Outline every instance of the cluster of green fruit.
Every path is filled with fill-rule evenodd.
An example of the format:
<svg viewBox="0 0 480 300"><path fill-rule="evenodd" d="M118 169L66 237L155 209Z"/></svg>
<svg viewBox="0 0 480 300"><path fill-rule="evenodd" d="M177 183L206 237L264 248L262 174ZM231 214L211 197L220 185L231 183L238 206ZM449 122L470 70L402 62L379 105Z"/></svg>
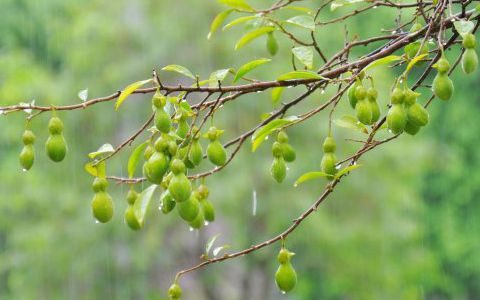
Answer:
<svg viewBox="0 0 480 300"><path fill-rule="evenodd" d="M67 145L63 135L63 122L57 117L52 117L48 124L48 128L50 135L46 142L45 147L47 155L51 160L55 162L59 162L63 160L67 152ZM36 139L35 135L32 131L27 129L23 134L22 139L24 146L19 156L19 160L22 167L25 171L30 169L33 165L35 158L35 153L33 145Z"/></svg>
<svg viewBox="0 0 480 300"><path fill-rule="evenodd" d="M366 125L371 125L378 121L380 114L380 109L377 100L378 96L378 92L373 86L369 88L365 88L362 81L364 77L364 73L360 73L356 80L354 84L351 85L347 93L347 94L351 107L355 109L357 120Z"/></svg>
<svg viewBox="0 0 480 300"><path fill-rule="evenodd" d="M288 143L289 139L285 131L281 130L277 135L277 139L272 145L272 154L274 158L271 167L271 174L274 179L279 183L283 182L286 176L287 169L286 162L293 162L296 158L296 154L295 150L292 145Z"/></svg>
<svg viewBox="0 0 480 300"><path fill-rule="evenodd" d="M467 74L471 73L475 71L478 65L478 58L477 54L475 50L476 44L476 40L475 36L471 33L466 33L463 38L462 45L465 50L462 56L462 58L461 62L463 71Z"/></svg>
<svg viewBox="0 0 480 300"><path fill-rule="evenodd" d="M333 179L333 178L337 172L336 163L336 154L335 156L336 149L336 145L335 141L331 135L330 135L326 137L322 146L324 154L323 155L321 162L321 171L326 174L328 179Z"/></svg>
<svg viewBox="0 0 480 300"><path fill-rule="evenodd" d="M387 124L390 131L395 134L399 134L405 131L407 133L414 136L420 129L422 127L428 124L429 120L429 115L427 110L416 101L420 94L408 89L403 90L397 87L393 91L391 95L391 105L386 118Z"/></svg>

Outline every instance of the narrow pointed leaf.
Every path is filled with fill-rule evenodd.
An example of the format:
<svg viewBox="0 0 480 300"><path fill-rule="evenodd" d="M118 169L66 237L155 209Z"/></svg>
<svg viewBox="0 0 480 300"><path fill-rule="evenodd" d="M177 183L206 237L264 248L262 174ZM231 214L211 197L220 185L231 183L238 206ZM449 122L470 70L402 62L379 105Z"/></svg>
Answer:
<svg viewBox="0 0 480 300"><path fill-rule="evenodd" d="M225 25L222 29L222 30L226 30L232 27L246 22L260 17L256 16L245 16L236 19Z"/></svg>
<svg viewBox="0 0 480 300"><path fill-rule="evenodd" d="M220 13L215 17L210 26L210 30L207 36L207 39L210 39L211 37L218 29L223 23L224 21L230 14L233 10L234 9L230 9Z"/></svg>
<svg viewBox="0 0 480 300"><path fill-rule="evenodd" d="M148 141L137 146L131 154L128 161L127 169L129 178L133 177L137 166L141 156L148 144Z"/></svg>
<svg viewBox="0 0 480 300"><path fill-rule="evenodd" d="M312 171L314 172L309 172L302 175L295 181L294 185L295 187L304 182L310 180L324 177L328 177L329 175L323 172L317 171Z"/></svg>
<svg viewBox="0 0 480 300"><path fill-rule="evenodd" d="M274 28L276 27L267 26L269 27L262 27L248 32L240 38L237 42L235 46L235 50L237 50L241 48L255 39L276 29Z"/></svg>
<svg viewBox="0 0 480 300"><path fill-rule="evenodd" d="M153 79L146 79L148 80L139 81L131 84L124 89L121 93L117 101L115 106L115 110L119 110L118 109L120 106L125 100L129 95L142 86L153 81Z"/></svg>
<svg viewBox="0 0 480 300"><path fill-rule="evenodd" d="M145 219L146 214L154 192L157 187L157 185L152 185L150 186L144 190L142 192L137 199L134 204L134 214L142 228L143 227Z"/></svg>
<svg viewBox="0 0 480 300"><path fill-rule="evenodd" d="M286 87L276 87L272 89L271 93L272 103L274 107L280 102L281 96L285 88Z"/></svg>
<svg viewBox="0 0 480 300"><path fill-rule="evenodd" d="M214 236L209 239L206 245L205 252L206 255L208 256L208 255L216 240L219 236L219 234L218 234Z"/></svg>
<svg viewBox="0 0 480 300"><path fill-rule="evenodd" d="M217 0L221 3L229 6L235 9L237 9L243 11L251 12L256 11L244 0Z"/></svg>
<svg viewBox="0 0 480 300"><path fill-rule="evenodd" d="M106 176L106 165L105 161L103 161L95 165L94 162L88 162L84 167L87 173L88 173L95 177L105 178Z"/></svg>
<svg viewBox="0 0 480 300"><path fill-rule="evenodd" d="M298 116L293 116L283 119L276 119L271 121L253 133L252 138L252 152L256 151L257 148L264 142L268 135L272 133L275 130L286 125L298 120Z"/></svg>
<svg viewBox="0 0 480 300"><path fill-rule="evenodd" d="M357 164L355 165L351 165L346 167L341 170L336 174L335 175L335 179L337 179L351 171L356 169L362 166Z"/></svg>
<svg viewBox="0 0 480 300"><path fill-rule="evenodd" d="M332 11L336 10L338 8L351 5L356 3L363 2L365 1L363 0L336 0L331 4L330 9Z"/></svg>
<svg viewBox="0 0 480 300"><path fill-rule="evenodd" d="M184 67L180 65L179 65L171 64L173 65L169 65L162 68L162 70L167 71L171 71L176 72L188 77L193 78L191 79L196 79L196 78L191 71Z"/></svg>
<svg viewBox="0 0 480 300"><path fill-rule="evenodd" d="M316 80L323 79L327 79L314 72L310 71L293 71L288 73L283 74L278 77L277 76L277 81L295 80L306 79L318 79Z"/></svg>
<svg viewBox="0 0 480 300"><path fill-rule="evenodd" d="M375 67L383 65L386 65L392 62L397 61L401 59L401 56L394 55L390 55L374 61L367 65L363 70L366 71Z"/></svg>
<svg viewBox="0 0 480 300"><path fill-rule="evenodd" d="M418 56L417 56L412 59L407 66L405 72L408 73L413 67L413 66L427 56L429 55L427 54L423 54Z"/></svg>
<svg viewBox="0 0 480 300"><path fill-rule="evenodd" d="M225 250L230 248L232 246L228 245L221 245L223 246L216 247L213 251L213 253L212 253L214 257L218 256L222 250Z"/></svg>
<svg viewBox="0 0 480 300"><path fill-rule="evenodd" d="M251 71L259 66L271 61L271 59L263 58L261 59L255 60L245 64L241 66L236 74L234 79L233 82L235 82Z"/></svg>

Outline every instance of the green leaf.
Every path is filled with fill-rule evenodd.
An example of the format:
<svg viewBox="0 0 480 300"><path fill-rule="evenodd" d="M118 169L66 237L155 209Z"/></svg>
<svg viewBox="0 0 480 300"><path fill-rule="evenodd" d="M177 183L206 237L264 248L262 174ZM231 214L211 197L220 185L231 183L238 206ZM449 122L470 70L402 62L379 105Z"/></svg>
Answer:
<svg viewBox="0 0 480 300"><path fill-rule="evenodd" d="M291 18L285 21L287 23L302 27L310 30L313 31L315 30L315 21L312 15L300 15Z"/></svg>
<svg viewBox="0 0 480 300"><path fill-rule="evenodd" d="M131 84L124 89L121 93L117 101L115 106L115 110L119 110L118 109L120 106L129 95L142 86L153 81L153 79L149 79L147 80L139 81Z"/></svg>
<svg viewBox="0 0 480 300"><path fill-rule="evenodd" d="M386 65L392 62L400 60L403 57L395 55L390 55L374 61L367 65L363 70L366 71L375 67L383 65Z"/></svg>
<svg viewBox="0 0 480 300"><path fill-rule="evenodd" d="M209 83L210 87L217 87L218 85L218 81L222 82L230 72L235 71L231 68L229 69L223 69L217 70L211 73L207 82Z"/></svg>
<svg viewBox="0 0 480 300"><path fill-rule="evenodd" d="M279 128L298 120L298 116L293 116L283 119L276 119L271 121L257 130L256 130L252 136L252 152L255 152L258 147L262 144L270 133Z"/></svg>
<svg viewBox="0 0 480 300"><path fill-rule="evenodd" d="M408 73L413 67L413 66L427 56L429 55L427 53L415 57L410 61L406 68L405 73Z"/></svg>
<svg viewBox="0 0 480 300"><path fill-rule="evenodd" d="M88 155L89 158L93 159L98 156L103 154L110 153L111 153L115 151L112 145L110 144L103 144L98 150L94 152L90 152Z"/></svg>
<svg viewBox="0 0 480 300"><path fill-rule="evenodd" d="M137 166L141 156L144 150L147 146L149 142L147 141L137 146L131 154L128 161L127 169L129 178L133 177Z"/></svg>
<svg viewBox="0 0 480 300"><path fill-rule="evenodd" d="M179 73L183 75L191 78L195 80L196 78L191 71L184 67L180 65L171 64L173 65L169 65L162 68L162 70L167 71L171 71Z"/></svg>
<svg viewBox="0 0 480 300"><path fill-rule="evenodd" d="M467 34L472 32L475 26L473 22L471 21L463 20L459 20L461 21L457 21L453 22L454 26L456 30L462 37Z"/></svg>
<svg viewBox="0 0 480 300"><path fill-rule="evenodd" d="M278 77L277 76L277 81L295 80L302 79L307 79L305 80L312 79L327 79L323 77L314 72L310 71L294 71L287 73L283 74Z"/></svg>
<svg viewBox="0 0 480 300"><path fill-rule="evenodd" d="M279 102L281 98L281 96L285 88L286 87L276 87L272 89L271 94L272 102L273 106L276 106Z"/></svg>
<svg viewBox="0 0 480 300"><path fill-rule="evenodd" d="M336 0L331 4L330 9L332 11L336 10L338 8L351 5L356 3L363 2L365 1L363 0Z"/></svg>
<svg viewBox="0 0 480 300"><path fill-rule="evenodd" d="M248 32L240 38L237 42L235 46L235 50L237 50L241 48L255 39L276 29L274 28L276 27L268 26L266 27L262 27Z"/></svg>
<svg viewBox="0 0 480 300"><path fill-rule="evenodd" d="M296 11L300 11L308 14L313 14L313 11L309 8L305 7L293 6L288 6L284 7L284 9L288 9Z"/></svg>
<svg viewBox="0 0 480 300"><path fill-rule="evenodd" d="M346 115L338 119L334 120L333 123L340 127L351 129L367 134L368 134L368 131L366 127L361 123L353 116L347 115Z"/></svg>
<svg viewBox="0 0 480 300"><path fill-rule="evenodd" d="M346 167L341 170L336 174L335 175L335 179L337 179L351 171L356 169L360 167L361 167L361 165L355 164L356 165L351 165Z"/></svg>
<svg viewBox="0 0 480 300"><path fill-rule="evenodd" d="M106 176L106 165L105 161L103 161L95 165L95 162L88 162L84 167L87 173L88 173L95 177L105 178Z"/></svg>
<svg viewBox="0 0 480 300"><path fill-rule="evenodd" d="M207 257L216 240L219 236L219 234L216 235L210 238L207 242L205 250L205 255L206 253Z"/></svg>
<svg viewBox="0 0 480 300"><path fill-rule="evenodd" d="M238 18L232 21L223 27L222 30L226 30L232 27L246 22L260 17L258 16L254 15L256 16L246 16Z"/></svg>
<svg viewBox="0 0 480 300"><path fill-rule="evenodd" d="M327 177L330 175L328 174L323 172L317 171L312 171L314 172L309 172L302 175L295 181L294 186L295 187L296 187L300 184L306 181L323 177Z"/></svg>
<svg viewBox="0 0 480 300"><path fill-rule="evenodd" d="M310 47L300 46L298 47L292 48L292 52L295 57L303 64L308 68L306 69L312 69L313 67L313 49Z"/></svg>
<svg viewBox="0 0 480 300"><path fill-rule="evenodd" d="M271 61L272 60L267 58L263 58L261 59L255 60L245 64L241 66L236 74L234 79L233 82L235 82L251 71L259 66Z"/></svg>
<svg viewBox="0 0 480 300"><path fill-rule="evenodd" d="M217 0L221 3L229 6L235 9L242 10L240 11L254 12L255 10L244 0Z"/></svg>
<svg viewBox="0 0 480 300"><path fill-rule="evenodd" d="M157 187L157 185L152 185L142 191L137 200L135 201L134 206L134 213L141 227L143 227L145 219L146 214L154 192Z"/></svg>
<svg viewBox="0 0 480 300"><path fill-rule="evenodd" d="M220 254L221 251L224 250L228 249L232 246L228 245L221 245L223 246L216 247L213 251L213 253L212 253L214 257L215 257Z"/></svg>
<svg viewBox="0 0 480 300"><path fill-rule="evenodd" d="M234 11L233 9L229 9L220 13L215 17L210 26L210 31L207 36L207 39L210 39L211 37L218 29L222 24L227 17L229 16L232 11Z"/></svg>

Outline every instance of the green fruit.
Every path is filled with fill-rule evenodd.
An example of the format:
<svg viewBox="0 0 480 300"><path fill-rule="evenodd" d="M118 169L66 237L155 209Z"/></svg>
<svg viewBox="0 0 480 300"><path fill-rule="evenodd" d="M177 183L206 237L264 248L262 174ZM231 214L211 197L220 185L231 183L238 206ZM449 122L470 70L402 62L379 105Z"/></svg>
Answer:
<svg viewBox="0 0 480 300"><path fill-rule="evenodd" d="M405 126L404 130L407 134L414 135L420 130L420 126L418 126L414 124L408 120Z"/></svg>
<svg viewBox="0 0 480 300"><path fill-rule="evenodd" d="M172 141L170 141L169 143L168 141L168 146L167 151L168 149L168 154L173 157L174 156L176 155L178 148L178 146L176 142Z"/></svg>
<svg viewBox="0 0 480 300"><path fill-rule="evenodd" d="M355 91L357 87L362 83L358 81L354 81L356 82L350 86L347 92L347 94L351 108L355 108L356 104L358 100L355 95Z"/></svg>
<svg viewBox="0 0 480 300"><path fill-rule="evenodd" d="M26 144L23 148L19 156L19 160L22 167L25 171L30 169L33 166L35 155L34 149L32 144Z"/></svg>
<svg viewBox="0 0 480 300"><path fill-rule="evenodd" d="M223 166L226 162L227 158L227 154L225 149L219 140L214 140L208 145L207 150L207 156L211 162L215 165L219 166Z"/></svg>
<svg viewBox="0 0 480 300"><path fill-rule="evenodd" d="M124 215L124 219L127 225L133 230L138 230L142 227L134 213L134 209L133 205L129 205L126 210Z"/></svg>
<svg viewBox="0 0 480 300"><path fill-rule="evenodd" d="M325 138L322 148L323 146L323 152L326 153L332 153L336 151L336 145L335 141L332 136L328 136Z"/></svg>
<svg viewBox="0 0 480 300"><path fill-rule="evenodd" d="M145 175L148 181L159 185L162 181L163 177L167 171L169 166L169 160L167 156L163 152L159 152L155 151L148 161L145 163L144 168Z"/></svg>
<svg viewBox="0 0 480 300"><path fill-rule="evenodd" d="M152 156L155 151L154 146L153 148L150 144L145 148L144 155L144 159L147 160Z"/></svg>
<svg viewBox="0 0 480 300"><path fill-rule="evenodd" d="M196 166L198 166L201 162L203 159L203 150L201 145L199 141L197 140L193 140L191 146L190 151L188 157L191 162Z"/></svg>
<svg viewBox="0 0 480 300"><path fill-rule="evenodd" d="M285 179L286 175L286 165L284 160L283 157L275 157L271 166L271 173L273 178L279 183L280 183Z"/></svg>
<svg viewBox="0 0 480 300"><path fill-rule="evenodd" d="M360 122L366 125L367 125L371 124L372 120L372 114L371 107L369 104L368 100L364 99L360 100L360 98L356 105L355 109L357 118Z"/></svg>
<svg viewBox="0 0 480 300"><path fill-rule="evenodd" d="M462 42L462 46L466 49L471 49L475 48L476 44L476 40L475 36L471 33L469 33L465 35Z"/></svg>
<svg viewBox="0 0 480 300"><path fill-rule="evenodd" d="M413 125L420 126L424 126L428 124L429 120L429 114L427 110L421 105L417 103L415 103L407 108L407 114L408 122L412 124Z"/></svg>
<svg viewBox="0 0 480 300"><path fill-rule="evenodd" d="M220 132L216 127L212 126L208 129L207 136L210 141L214 141L218 138L221 133Z"/></svg>
<svg viewBox="0 0 480 300"><path fill-rule="evenodd" d="M370 110L372 115L370 124L372 124L379 120L380 116L380 109L378 104L375 98L370 98L369 96L368 101L368 103L370 107Z"/></svg>
<svg viewBox="0 0 480 300"><path fill-rule="evenodd" d="M450 69L450 65L448 61L445 57L442 56L434 66L435 66L440 74L446 74Z"/></svg>
<svg viewBox="0 0 480 300"><path fill-rule="evenodd" d="M279 131L277 137L277 141L280 143L288 143L289 139L287 134L284 130L280 130L282 131Z"/></svg>
<svg viewBox="0 0 480 300"><path fill-rule="evenodd" d="M129 205L133 205L136 201L139 195L135 190L131 189L130 189L128 193L126 198Z"/></svg>
<svg viewBox="0 0 480 300"><path fill-rule="evenodd" d="M102 191L106 191L106 190L108 186L108 181L104 178L96 177L93 182L92 184L92 188L95 193L101 192Z"/></svg>
<svg viewBox="0 0 480 300"><path fill-rule="evenodd" d="M51 135L54 135L62 133L64 126L62 121L57 117L52 117L49 121L48 125L48 129Z"/></svg>
<svg viewBox="0 0 480 300"><path fill-rule="evenodd" d="M213 222L215 219L215 211L214 207L211 202L206 199L204 199L200 201L200 202L205 220L209 222Z"/></svg>
<svg viewBox="0 0 480 300"><path fill-rule="evenodd" d="M410 89L406 89L404 93L404 103L406 106L410 106L414 104L415 104L417 99L420 94L415 92L414 91Z"/></svg>
<svg viewBox="0 0 480 300"><path fill-rule="evenodd" d="M204 216L202 210L200 209L197 214L197 215L193 221L189 222L190 227L195 229L199 229L204 226L204 222L205 222Z"/></svg>
<svg viewBox="0 0 480 300"><path fill-rule="evenodd" d="M475 71L478 65L478 58L477 54L475 50L471 48L467 48L463 54L462 57L461 63L463 71L467 74L469 74Z"/></svg>
<svg viewBox="0 0 480 300"><path fill-rule="evenodd" d="M268 52L273 56L278 52L278 44L273 33L274 32L269 32L267 36L267 40L266 44Z"/></svg>
<svg viewBox="0 0 480 300"><path fill-rule="evenodd" d="M169 142L165 135L162 135L155 141L154 146L155 151L160 152L165 152L168 150Z"/></svg>
<svg viewBox="0 0 480 300"><path fill-rule="evenodd" d="M282 151L283 159L287 162L291 162L295 161L296 157L296 153L294 148L289 144L287 143L285 143L281 145L282 147Z"/></svg>
<svg viewBox="0 0 480 300"><path fill-rule="evenodd" d="M181 202L177 204L177 209L179 214L181 218L188 222L193 222L199 213L200 209L200 207L198 199L192 196L188 200Z"/></svg>
<svg viewBox="0 0 480 300"><path fill-rule="evenodd" d="M174 199L178 202L182 202L186 201L190 198L192 191L191 183L188 179L184 174L180 173L180 174L173 176L173 177L170 182L168 188L168 190Z"/></svg>
<svg viewBox="0 0 480 300"><path fill-rule="evenodd" d="M162 108L158 108L156 109L155 118L155 125L158 130L163 133L169 133L169 132L171 128L171 119L169 114Z"/></svg>
<svg viewBox="0 0 480 300"><path fill-rule="evenodd" d="M433 90L434 94L442 100L446 101L450 99L454 91L454 88L453 83L450 78L446 74L438 73L437 74L433 81Z"/></svg>
<svg viewBox="0 0 480 300"><path fill-rule="evenodd" d="M323 156L321 162L321 171L331 176L335 175L337 171L336 166L336 157L334 153L332 152L325 152Z"/></svg>
<svg viewBox="0 0 480 300"><path fill-rule="evenodd" d="M183 139L185 139L187 135L190 130L190 127L186 120L182 119L181 118L178 122L178 126L177 129L176 134Z"/></svg>
<svg viewBox="0 0 480 300"><path fill-rule="evenodd" d="M158 89L153 96L152 101L153 106L156 108L163 108L166 104L166 98L163 94L162 95Z"/></svg>
<svg viewBox="0 0 480 300"><path fill-rule="evenodd" d="M391 96L391 103L394 104L402 104L404 101L405 95L404 91L399 88L395 88L392 93Z"/></svg>
<svg viewBox="0 0 480 300"><path fill-rule="evenodd" d="M36 138L33 132L29 130L25 130L22 136L22 140L24 145L30 145L35 143Z"/></svg>
<svg viewBox="0 0 480 300"><path fill-rule="evenodd" d="M283 150L282 145L281 143L276 141L272 145L272 153L273 157L277 158L282 156L283 154Z"/></svg>
<svg viewBox="0 0 480 300"><path fill-rule="evenodd" d="M168 295L170 300L176 300L180 299L182 295L182 291L180 286L176 283L175 283L171 285L168 291Z"/></svg>
<svg viewBox="0 0 480 300"><path fill-rule="evenodd" d="M418 53L421 45L421 41L415 41L405 46L405 53L408 59L412 59L418 55L428 54L429 50L428 43L424 43L424 44L420 53Z"/></svg>
<svg viewBox="0 0 480 300"><path fill-rule="evenodd" d="M164 214L166 214L173 210L175 208L176 204L175 200L173 198L169 192L168 190L167 190L163 192L160 199L161 203L161 209Z"/></svg>
<svg viewBox="0 0 480 300"><path fill-rule="evenodd" d="M395 134L399 134L403 132L407 120L407 116L405 110L403 106L399 104L393 104L389 111L388 110L387 119L386 117L388 128Z"/></svg>
<svg viewBox="0 0 480 300"><path fill-rule="evenodd" d="M99 222L104 223L108 222L112 218L114 209L113 205L113 201L109 194L102 191L95 194L91 203L92 211L94 216Z"/></svg>
<svg viewBox="0 0 480 300"><path fill-rule="evenodd" d="M366 98L367 94L367 89L363 86L360 83L355 89L355 94L354 94L356 99L358 100L362 100Z"/></svg>
<svg viewBox="0 0 480 300"><path fill-rule="evenodd" d="M291 258L294 254L286 249L287 248L282 248L279 253L277 257L277 259L280 264L285 264L289 262Z"/></svg>
<svg viewBox="0 0 480 300"><path fill-rule="evenodd" d="M47 140L46 145L46 151L48 156L51 160L55 162L59 162L63 160L67 152L67 148L65 139L64 139L63 135L59 134L51 134Z"/></svg>
<svg viewBox="0 0 480 300"><path fill-rule="evenodd" d="M170 166L170 169L174 175L184 174L185 172L185 165L182 160L175 158L172 162Z"/></svg>
<svg viewBox="0 0 480 300"><path fill-rule="evenodd" d="M197 190L198 194L201 199L206 199L209 195L209 190L207 186L203 184L201 184L198 188Z"/></svg>
<svg viewBox="0 0 480 300"><path fill-rule="evenodd" d="M275 276L275 280L278 287L281 291L286 293L292 290L295 286L297 282L297 275L295 270L290 262L288 262L284 264L280 264L280 265L277 270Z"/></svg>

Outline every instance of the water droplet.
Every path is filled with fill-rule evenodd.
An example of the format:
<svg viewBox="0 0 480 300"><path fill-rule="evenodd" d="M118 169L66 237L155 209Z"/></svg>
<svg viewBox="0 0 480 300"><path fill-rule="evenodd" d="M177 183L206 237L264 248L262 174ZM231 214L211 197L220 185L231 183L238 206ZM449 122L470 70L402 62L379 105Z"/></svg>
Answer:
<svg viewBox="0 0 480 300"><path fill-rule="evenodd" d="M194 228L193 227L189 227L189 231L192 232L193 232Z"/></svg>
<svg viewBox="0 0 480 300"><path fill-rule="evenodd" d="M281 292L284 296L286 293L285 291L281 291Z"/></svg>
<svg viewBox="0 0 480 300"><path fill-rule="evenodd" d="M204 226L208 226L209 224L208 220L207 222L206 220L204 223Z"/></svg>
<svg viewBox="0 0 480 300"><path fill-rule="evenodd" d="M373 9L377 9L379 7L375 5L373 8Z"/></svg>
<svg viewBox="0 0 480 300"><path fill-rule="evenodd" d="M224 105L223 104L219 106L219 108L223 108Z"/></svg>
<svg viewBox="0 0 480 300"><path fill-rule="evenodd" d="M23 172L27 172L28 170L24 168L22 170Z"/></svg>
<svg viewBox="0 0 480 300"><path fill-rule="evenodd" d="M255 93L262 93L262 91L258 91Z"/></svg>
<svg viewBox="0 0 480 300"><path fill-rule="evenodd" d="M291 169L287 166L286 169L287 171Z"/></svg>
<svg viewBox="0 0 480 300"><path fill-rule="evenodd" d="M293 86L289 86L287 87L288 89L293 88Z"/></svg>
<svg viewBox="0 0 480 300"><path fill-rule="evenodd" d="M342 165L340 164L336 166L337 171L338 170L341 169Z"/></svg>
<svg viewBox="0 0 480 300"><path fill-rule="evenodd" d="M394 31L392 31L392 34L396 34L397 33L394 29Z"/></svg>
<svg viewBox="0 0 480 300"><path fill-rule="evenodd" d="M269 138L269 136L267 136L266 135L265 140L268 140Z"/></svg>
<svg viewBox="0 0 480 300"><path fill-rule="evenodd" d="M296 183L295 182L293 186L295 187L298 187L298 184Z"/></svg>
<svg viewBox="0 0 480 300"><path fill-rule="evenodd" d="M389 128L388 131L389 133L393 133Z"/></svg>
<svg viewBox="0 0 480 300"><path fill-rule="evenodd" d="M158 209L161 210L162 210L163 206L163 202L159 204Z"/></svg>
<svg viewBox="0 0 480 300"><path fill-rule="evenodd" d="M254 216L256 215L257 205L257 197L256 190L253 190L252 195L252 215Z"/></svg>
<svg viewBox="0 0 480 300"><path fill-rule="evenodd" d="M401 79L400 78L399 83L403 83L403 79Z"/></svg>
<svg viewBox="0 0 480 300"><path fill-rule="evenodd" d="M95 220L95 224L99 224L101 223L97 220Z"/></svg>
<svg viewBox="0 0 480 300"><path fill-rule="evenodd" d="M325 94L325 89L321 89L321 94Z"/></svg>

